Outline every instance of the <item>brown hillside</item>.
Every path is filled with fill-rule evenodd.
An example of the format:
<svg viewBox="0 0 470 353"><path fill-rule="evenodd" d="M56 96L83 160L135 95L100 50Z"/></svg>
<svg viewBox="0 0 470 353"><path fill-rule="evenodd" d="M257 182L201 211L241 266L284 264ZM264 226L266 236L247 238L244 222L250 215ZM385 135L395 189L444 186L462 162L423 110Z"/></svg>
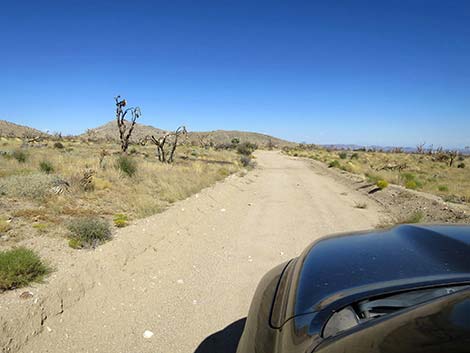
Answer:
<svg viewBox="0 0 470 353"><path fill-rule="evenodd" d="M270 141L276 146L280 147L288 145L293 145L293 143L267 135L253 132L233 131L218 130L207 132L191 132L189 129L189 140L199 144L200 142L218 144L230 143L234 138L238 138L242 142L251 142L263 146L268 145ZM97 139L117 140L119 138L118 129L114 120L99 127L87 130L87 132L79 136ZM134 130L131 140L135 142L140 140L146 136L152 135L159 136L165 132L164 130L147 125L137 123Z"/></svg>
<svg viewBox="0 0 470 353"><path fill-rule="evenodd" d="M9 122L4 120L0 120L0 137L14 137L35 136L46 136L47 134L36 129L29 127Z"/></svg>

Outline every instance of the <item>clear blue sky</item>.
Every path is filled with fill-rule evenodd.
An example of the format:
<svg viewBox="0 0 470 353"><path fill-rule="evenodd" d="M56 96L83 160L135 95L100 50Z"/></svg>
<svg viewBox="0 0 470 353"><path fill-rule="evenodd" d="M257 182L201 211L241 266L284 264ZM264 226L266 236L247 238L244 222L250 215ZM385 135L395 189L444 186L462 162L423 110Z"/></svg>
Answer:
<svg viewBox="0 0 470 353"><path fill-rule="evenodd" d="M168 129L184 124L193 130L232 129L260 131L293 140L317 143L347 143L414 146L419 141L454 147L470 146L470 0L341 1L297 1L293 0L245 1L202 0L194 1L25 1L3 1L0 16L0 119L66 133L78 133L113 119L113 96L118 93L126 97L131 105L140 105L143 115L140 122Z"/></svg>

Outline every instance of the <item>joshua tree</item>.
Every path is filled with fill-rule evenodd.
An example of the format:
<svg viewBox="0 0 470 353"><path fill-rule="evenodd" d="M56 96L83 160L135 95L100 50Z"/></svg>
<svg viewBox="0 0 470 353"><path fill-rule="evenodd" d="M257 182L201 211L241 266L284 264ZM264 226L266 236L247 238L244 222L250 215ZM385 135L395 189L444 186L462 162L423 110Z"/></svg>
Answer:
<svg viewBox="0 0 470 353"><path fill-rule="evenodd" d="M121 100L120 101L121 97L119 95L114 98L116 103L116 117L117 123L119 130L120 135L121 151L126 154L129 145L129 141L137 119L141 116L141 112L139 107L133 107L125 109L127 103L125 99ZM125 118L129 111L131 115L131 119L130 126L127 126Z"/></svg>
<svg viewBox="0 0 470 353"><path fill-rule="evenodd" d="M163 163L172 163L174 159L174 154L176 150L178 144L178 140L181 135L187 135L187 131L184 126L180 126L173 132L169 132L158 138L152 135L147 137L146 140L149 140L156 145L157 149L156 153L159 161Z"/></svg>

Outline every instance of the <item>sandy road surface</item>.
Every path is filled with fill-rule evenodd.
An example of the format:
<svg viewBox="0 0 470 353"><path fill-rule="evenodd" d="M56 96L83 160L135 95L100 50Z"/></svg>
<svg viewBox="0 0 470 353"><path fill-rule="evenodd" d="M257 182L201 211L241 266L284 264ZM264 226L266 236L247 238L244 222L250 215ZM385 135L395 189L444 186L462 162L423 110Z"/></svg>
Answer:
<svg viewBox="0 0 470 353"><path fill-rule="evenodd" d="M77 263L69 281L73 284L86 278L88 284L79 301L59 314L44 320L42 332L32 338L22 347L21 352L107 352L111 353L130 352L142 353L151 352L232 352L234 348L238 332L243 325L243 321L236 321L246 316L252 295L261 276L272 267L297 255L313 240L328 233L371 228L378 222L379 210L362 195L353 191L314 171L308 162L292 159L275 152L257 152L258 168L244 177L232 176L225 181L175 205L166 212L141 221L119 232L116 239L87 256L84 264ZM354 208L355 202L369 202L368 209ZM147 330L153 332L153 337L144 339L143 334Z"/></svg>

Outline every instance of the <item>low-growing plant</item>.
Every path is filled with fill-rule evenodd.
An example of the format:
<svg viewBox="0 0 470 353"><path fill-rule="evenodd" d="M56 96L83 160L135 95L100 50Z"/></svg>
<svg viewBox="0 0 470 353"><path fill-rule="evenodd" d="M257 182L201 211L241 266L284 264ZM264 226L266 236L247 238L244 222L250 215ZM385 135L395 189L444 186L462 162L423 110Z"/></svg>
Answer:
<svg viewBox="0 0 470 353"><path fill-rule="evenodd" d="M329 168L334 168L332 167L339 168L340 166L340 164L338 160L335 160L331 161L328 165Z"/></svg>
<svg viewBox="0 0 470 353"><path fill-rule="evenodd" d="M240 157L240 161L243 167L247 167L250 166L251 161L251 157L249 156L243 155Z"/></svg>
<svg viewBox="0 0 470 353"><path fill-rule="evenodd" d="M116 168L123 172L125 174L131 177L137 172L137 165L135 161L135 160L130 157L125 155L120 155L122 156L119 156L116 162Z"/></svg>
<svg viewBox="0 0 470 353"><path fill-rule="evenodd" d="M128 225L128 219L127 215L123 214L116 214L113 219L113 222L116 227L120 228L124 227Z"/></svg>
<svg viewBox="0 0 470 353"><path fill-rule="evenodd" d="M34 223L32 227L37 230L38 230L38 232L42 233L46 233L47 231L48 225L44 223Z"/></svg>
<svg viewBox="0 0 470 353"><path fill-rule="evenodd" d="M41 171L47 174L54 172L54 168L51 162L44 160L45 161L41 161L39 165Z"/></svg>
<svg viewBox="0 0 470 353"><path fill-rule="evenodd" d="M44 173L38 173L22 175L13 175L4 178L0 178L0 190L4 195L12 197L25 197L34 200L41 201L45 199L47 195L50 195L50 192L55 180L54 176L42 174Z"/></svg>
<svg viewBox="0 0 470 353"><path fill-rule="evenodd" d="M255 144L249 142L245 142L237 145L237 152L240 154L247 156L251 155L257 148L258 146Z"/></svg>
<svg viewBox="0 0 470 353"><path fill-rule="evenodd" d="M465 168L465 163L461 162L463 163L459 163L457 166L457 168L461 168L461 169Z"/></svg>
<svg viewBox="0 0 470 353"><path fill-rule="evenodd" d="M25 163L28 157L27 153L24 151L20 149L17 149L12 152L12 157L18 161L20 163Z"/></svg>
<svg viewBox="0 0 470 353"><path fill-rule="evenodd" d="M448 186L444 185L439 185L438 188L439 191L444 192L448 192L449 190Z"/></svg>
<svg viewBox="0 0 470 353"><path fill-rule="evenodd" d="M40 281L50 270L41 260L39 256L34 252L32 250L21 247L14 249L0 252L0 290L5 290L17 288L28 285L30 283Z"/></svg>
<svg viewBox="0 0 470 353"><path fill-rule="evenodd" d="M375 174L365 173L365 177L366 176L368 181L371 183L375 184L380 180L381 180L380 176L374 175Z"/></svg>
<svg viewBox="0 0 470 353"><path fill-rule="evenodd" d="M78 218L73 220L69 223L68 228L71 233L70 238L69 245L74 248L94 248L100 244L103 243L111 238L111 230L108 222L102 219L93 217L85 217L83 218Z"/></svg>
<svg viewBox="0 0 470 353"><path fill-rule="evenodd" d="M354 159L359 159L359 154L357 153L353 153L350 158L351 160Z"/></svg>
<svg viewBox="0 0 470 353"><path fill-rule="evenodd" d="M424 215L422 211L417 211L413 213L409 216L409 217L402 220L398 223L406 224L410 224L419 223L424 219Z"/></svg>
<svg viewBox="0 0 470 353"><path fill-rule="evenodd" d="M64 145L60 142L58 141L56 142L55 142L53 146L54 146L54 148L60 149L64 149Z"/></svg>
<svg viewBox="0 0 470 353"><path fill-rule="evenodd" d="M405 182L405 188L414 190L418 188L416 181L414 180L409 180Z"/></svg>
<svg viewBox="0 0 470 353"><path fill-rule="evenodd" d="M218 174L223 177L227 177L230 173L228 169L223 167L218 170Z"/></svg>
<svg viewBox="0 0 470 353"><path fill-rule="evenodd" d="M380 189L382 190L386 188L389 184L386 180L382 179L376 182L376 186Z"/></svg>
<svg viewBox="0 0 470 353"><path fill-rule="evenodd" d="M8 232L11 228L10 224L4 219L5 218L0 217L0 234Z"/></svg>
<svg viewBox="0 0 470 353"><path fill-rule="evenodd" d="M347 157L347 153L345 152L340 152L339 154L339 158L342 159L346 159Z"/></svg>

